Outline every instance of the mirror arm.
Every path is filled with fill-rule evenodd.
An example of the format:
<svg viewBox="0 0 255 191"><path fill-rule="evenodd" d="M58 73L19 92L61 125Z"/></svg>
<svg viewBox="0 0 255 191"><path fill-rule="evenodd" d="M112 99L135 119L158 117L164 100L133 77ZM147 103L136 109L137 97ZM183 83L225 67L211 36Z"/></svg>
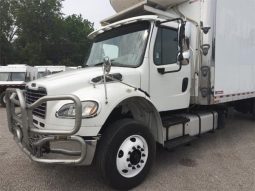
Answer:
<svg viewBox="0 0 255 191"><path fill-rule="evenodd" d="M157 27L161 25L162 24L175 21L180 21L182 25L183 24L185 23L183 19L181 18L176 18L174 19L170 19L163 21L156 21L156 25Z"/></svg>
<svg viewBox="0 0 255 191"><path fill-rule="evenodd" d="M178 61L182 61L183 59L183 39L185 39L185 27L186 21L185 21L181 18L176 18L174 19L170 19L163 21L156 21L155 25L156 25L158 28L161 24L175 21L179 21L181 23L179 34L179 39L180 55Z"/></svg>

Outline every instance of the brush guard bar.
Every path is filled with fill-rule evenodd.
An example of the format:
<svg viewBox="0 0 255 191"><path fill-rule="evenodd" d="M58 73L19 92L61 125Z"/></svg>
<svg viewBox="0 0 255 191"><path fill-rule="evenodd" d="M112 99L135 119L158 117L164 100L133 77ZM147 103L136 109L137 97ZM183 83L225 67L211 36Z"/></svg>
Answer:
<svg viewBox="0 0 255 191"><path fill-rule="evenodd" d="M75 135L79 130L81 126L82 116L82 105L80 100L77 96L73 95L49 96L45 96L39 99L32 104L26 104L24 93L25 93L25 90L15 89L9 88L6 92L6 107L8 123L9 131L14 135L14 139L23 152L28 155L31 160L42 163L53 164L70 164L75 165L80 164L84 162L87 157L88 163L92 162L95 150L96 145L96 141L94 140L85 141L82 137ZM69 130L61 130L39 129L33 125L33 116L32 111L43 103L50 101L59 101L61 100L70 100L74 102L75 106L75 123L73 129ZM77 142L80 144L80 151L74 151L63 149L49 149L46 153L53 153L62 154L66 156L78 156L78 158L72 159L50 159L42 157L44 153L43 152L43 147L45 144L56 141ZM30 139L34 136L41 137L35 141L31 143ZM15 105L19 107L20 111L16 113ZM87 156L88 153L91 156ZM87 148L89 145L90 149ZM86 151L89 150L89 153Z"/></svg>

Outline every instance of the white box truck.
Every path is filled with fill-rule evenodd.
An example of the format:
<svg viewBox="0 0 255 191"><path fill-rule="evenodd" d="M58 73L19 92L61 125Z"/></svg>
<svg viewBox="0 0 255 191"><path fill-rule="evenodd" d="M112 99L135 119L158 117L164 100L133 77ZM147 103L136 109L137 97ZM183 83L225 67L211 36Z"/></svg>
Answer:
<svg viewBox="0 0 255 191"><path fill-rule="evenodd" d="M33 68L33 67L21 64L11 64L13 65L1 66L0 67L0 103L3 107L4 106L6 105L5 96L5 92L7 88L15 88L24 89L25 87L26 82L34 80L37 78L37 69Z"/></svg>
<svg viewBox="0 0 255 191"><path fill-rule="evenodd" d="M37 67L38 73L37 79L38 78L39 80L39 78L53 74L56 74L57 73L66 71L68 69L67 67L62 65L60 66L54 66L56 65L52 66L43 65L39 66L35 66L36 69Z"/></svg>
<svg viewBox="0 0 255 191"><path fill-rule="evenodd" d="M61 72L69 71L71 70L80 69L81 67L82 66L72 67L61 65L42 65L40 66L35 66L36 69L37 67L38 73L37 79L38 77L38 79L49 75L54 74Z"/></svg>
<svg viewBox="0 0 255 191"><path fill-rule="evenodd" d="M255 1L251 0L242 1L224 0L156 0L150 1L128 0L111 0L112 5L118 13L102 22L105 26L89 35L93 40L93 44L86 68L56 75L28 83L25 91L14 89L9 89L7 99L7 109L9 129L14 136L18 144L31 160L38 162L50 164L89 165L95 160L100 173L108 184L117 189L131 189L143 181L152 166L156 151L156 143L166 148L171 148L188 142L207 132L214 131L223 125L226 110L230 107L234 107L239 111L255 116L255 62L252 58L255 50L255 30L254 17ZM21 113L15 114L14 104L20 104ZM13 99L17 94L19 101ZM70 144L79 143L76 147Z"/></svg>

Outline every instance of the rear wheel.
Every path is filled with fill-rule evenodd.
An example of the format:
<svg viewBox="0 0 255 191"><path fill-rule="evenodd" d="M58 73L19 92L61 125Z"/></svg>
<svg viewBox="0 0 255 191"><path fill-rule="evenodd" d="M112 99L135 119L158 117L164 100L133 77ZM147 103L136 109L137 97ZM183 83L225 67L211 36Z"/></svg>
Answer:
<svg viewBox="0 0 255 191"><path fill-rule="evenodd" d="M3 92L0 96L0 104L4 107L6 107L6 92Z"/></svg>
<svg viewBox="0 0 255 191"><path fill-rule="evenodd" d="M148 128L141 124L131 119L124 119L119 121L118 121L111 125L110 126L103 135L100 141L99 146L97 153L97 165L101 174L106 182L107 183L114 188L119 189L130 189L136 186L142 182L145 178L149 171L153 163L155 155L156 149L156 144L153 137Z"/></svg>

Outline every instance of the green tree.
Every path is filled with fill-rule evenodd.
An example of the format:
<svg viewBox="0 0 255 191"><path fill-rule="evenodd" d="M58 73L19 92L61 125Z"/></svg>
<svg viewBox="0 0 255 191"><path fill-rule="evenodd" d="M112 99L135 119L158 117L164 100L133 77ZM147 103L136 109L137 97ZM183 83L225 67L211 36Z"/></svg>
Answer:
<svg viewBox="0 0 255 191"><path fill-rule="evenodd" d="M73 15L64 17L61 11L62 5L62 0L0 0L0 16L1 26L0 35L1 40L0 49L0 61L5 64L10 63L23 63L31 65L56 65L60 64L69 65L82 65L87 57L89 52L91 42L87 37L88 34L93 31L93 24L79 15Z"/></svg>
<svg viewBox="0 0 255 191"><path fill-rule="evenodd" d="M85 19L83 19L81 15L73 15L66 17L63 21L63 31L62 35L63 35L61 39L59 39L59 43L58 47L61 47L61 52L62 58L59 63L67 62L65 61L69 60L69 65L82 65L87 58L90 50L91 42L87 37L94 29L92 23Z"/></svg>
<svg viewBox="0 0 255 191"><path fill-rule="evenodd" d="M13 50L14 52L12 45L13 40L16 33L15 18L13 14L13 1L11 0L0 0L0 65L4 65L12 61L13 55Z"/></svg>
<svg viewBox="0 0 255 191"><path fill-rule="evenodd" d="M19 57L21 62L30 64L31 65L37 65L44 64L47 60L47 52L48 44L52 43L51 36L58 24L58 21L61 20L61 4L62 0L18 0L17 5L16 18L17 16L16 23L18 29L17 33L18 37L15 41L15 46L19 53Z"/></svg>

